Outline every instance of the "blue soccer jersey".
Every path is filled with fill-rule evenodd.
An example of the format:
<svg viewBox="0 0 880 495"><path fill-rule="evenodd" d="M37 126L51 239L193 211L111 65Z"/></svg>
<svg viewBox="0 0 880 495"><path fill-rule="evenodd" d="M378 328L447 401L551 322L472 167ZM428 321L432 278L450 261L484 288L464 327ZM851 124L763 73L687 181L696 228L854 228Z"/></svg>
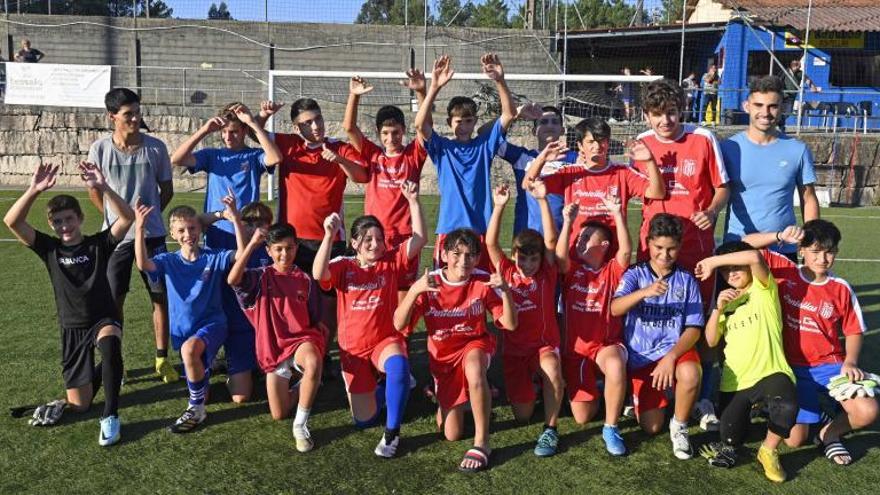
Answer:
<svg viewBox="0 0 880 495"><path fill-rule="evenodd" d="M530 165L540 152L536 150L530 150L505 141L499 148L498 155L511 164L515 178L517 195L516 199L513 234L515 235L525 228L531 228L543 234L540 209L538 202L522 188L522 182ZM557 229L561 229L564 197L559 194L548 194L548 201ZM552 162L545 165L542 175L552 173L559 167L552 166L562 162ZM577 157L576 152L570 151L566 157L566 162L574 162Z"/></svg>
<svg viewBox="0 0 880 495"><path fill-rule="evenodd" d="M262 149L250 148L234 151L223 148L208 148L197 151L193 154L196 160L195 166L190 169L191 173L206 171L208 176L204 208L205 212L224 210L222 198L227 195L230 187L235 196L239 209L245 205L259 200L260 192L260 182L262 174L272 170L265 163L265 153ZM216 249L236 249L234 230L230 221L219 220L207 229L205 235L205 246Z"/></svg>
<svg viewBox="0 0 880 495"><path fill-rule="evenodd" d="M458 228L470 228L481 234L486 232L493 205L491 195L490 170L493 159L505 138L505 133L499 119L495 122L490 131L478 135L465 144L442 136L434 131L424 146L437 169L440 198L439 216L435 233L446 234Z"/></svg>
<svg viewBox="0 0 880 495"><path fill-rule="evenodd" d="M691 274L677 266L672 272L664 277L668 285L668 291L660 296L646 298L634 307L626 314L624 322L624 341L629 352L628 365L629 369L638 369L657 361L667 354L675 345L686 327L703 327L705 323L698 280ZM627 295L651 285L659 278L651 268L649 262L643 262L632 266L625 273L614 295L615 298Z"/></svg>
<svg viewBox="0 0 880 495"><path fill-rule="evenodd" d="M152 258L157 270L148 273L149 277L155 281L164 276L168 300L171 339L174 349L180 349L181 345L199 329L212 324L226 326L227 322L223 309L221 291L226 282L226 275L234 260L234 251L205 248L200 251L197 259L191 262L184 259L179 251L160 254Z"/></svg>
<svg viewBox="0 0 880 495"><path fill-rule="evenodd" d="M720 143L729 179L729 184L731 192L726 220L724 241L738 240L750 233L782 231L787 226L798 224L794 208L794 195L798 187L815 183L817 179L810 150L803 142L782 134L774 142L764 145L756 144L749 139L744 131ZM782 252L792 253L797 250L796 244L785 244L778 248Z"/></svg>

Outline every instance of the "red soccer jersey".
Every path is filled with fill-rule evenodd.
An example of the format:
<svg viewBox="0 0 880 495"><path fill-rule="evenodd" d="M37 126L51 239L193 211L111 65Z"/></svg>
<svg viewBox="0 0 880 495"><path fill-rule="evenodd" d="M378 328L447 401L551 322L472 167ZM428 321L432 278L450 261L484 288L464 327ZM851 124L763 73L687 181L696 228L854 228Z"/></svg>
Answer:
<svg viewBox="0 0 880 495"><path fill-rule="evenodd" d="M778 285L783 318L783 340L786 357L790 365L811 367L823 364L844 362L845 350L839 338L841 333L846 336L861 334L866 328L855 292L845 280L831 275L822 283L809 282L803 276L800 267L783 255L764 249L762 253Z"/></svg>
<svg viewBox="0 0 880 495"><path fill-rule="evenodd" d="M275 140L284 159L279 167L279 220L287 222L294 226L300 239L319 240L324 237L323 222L328 215L335 212L343 216L343 197L346 185L346 175L338 164L325 160L322 156L322 145L311 145L298 135L292 134L275 134ZM353 147L345 143L328 138L325 145L337 154L354 162L361 163L361 157ZM334 240L341 240L341 228Z"/></svg>
<svg viewBox="0 0 880 495"><path fill-rule="evenodd" d="M439 292L422 293L416 300L412 314L413 323L422 315L428 335L428 349L431 360L444 365L456 365L463 358L462 353L468 343L475 341L482 341L491 354L495 347L495 337L487 331L485 314L487 309L496 320L501 316L503 309L501 297L495 290L488 287L489 274L476 269L468 280L454 283L446 280L442 268L429 273L439 284Z"/></svg>
<svg viewBox="0 0 880 495"><path fill-rule="evenodd" d="M704 210L711 204L715 190L729 181L724 165L720 148L714 134L704 128L691 125L683 125L681 137L673 141L661 139L651 129L638 136L650 150L657 161L666 187L666 197L662 200L645 199L643 206L643 220L640 233L640 253L647 251L646 238L650 221L654 215L663 212L681 216L684 224L683 246L687 246L687 251L698 251L702 254L711 253L714 248L714 233L712 229L702 231L697 228L690 219L692 214ZM638 163L637 168L644 170ZM640 254L640 259L646 258Z"/></svg>
<svg viewBox="0 0 880 495"><path fill-rule="evenodd" d="M391 239L410 236L412 232L410 209L407 201L401 192L401 184L408 180L418 183L427 153L419 139L412 140L398 156L387 156L384 150L364 137L362 144L362 158L370 172L370 180L366 186L364 214L376 216L384 227L386 238Z"/></svg>
<svg viewBox="0 0 880 495"><path fill-rule="evenodd" d="M255 329L257 360L262 370L267 373L274 371L280 363L292 356L299 345L307 340L320 346L319 353L324 354L325 338L323 332L317 327L320 311L320 303L317 286L305 272L295 267L288 273L278 272L272 265L246 270L240 286L233 288L244 313Z"/></svg>
<svg viewBox="0 0 880 495"><path fill-rule="evenodd" d="M623 267L613 258L596 271L588 266L573 260L563 284L564 310L566 325L566 341L562 352L567 355L576 354L593 358L601 347L622 342L622 319L611 316L610 305L615 291L625 271Z"/></svg>
<svg viewBox="0 0 880 495"><path fill-rule="evenodd" d="M393 315L398 303L398 277L408 266L407 243L398 248L387 251L384 256L370 266L361 266L356 257L337 257L330 261L329 268L331 277L329 282L322 282L323 289L336 288L337 292L338 341L340 349L358 356L369 355L379 342L397 333L393 324Z"/></svg>
<svg viewBox="0 0 880 495"><path fill-rule="evenodd" d="M609 215L602 202L602 198L608 195L619 197L622 205L622 213L625 221L627 201L634 197L643 197L649 183L646 175L634 168L623 165L609 163L603 168L589 169L580 164L573 164L558 169L555 173L542 177L549 193L562 194L566 204L575 203L579 205L578 216L574 223L576 232L570 238L571 245L576 243L580 227L585 221L598 221L608 226L612 232L612 243L616 245L616 238L614 234L616 228L613 216Z"/></svg>
<svg viewBox="0 0 880 495"><path fill-rule="evenodd" d="M545 259L537 273L532 277L527 277L521 274L513 261L504 256L500 264L500 273L510 285L513 298L517 310L518 322L516 330L503 333L503 351L504 355L519 356L529 355L543 347L558 348L560 343L559 331L556 318L556 288L558 271L555 265L549 266Z"/></svg>

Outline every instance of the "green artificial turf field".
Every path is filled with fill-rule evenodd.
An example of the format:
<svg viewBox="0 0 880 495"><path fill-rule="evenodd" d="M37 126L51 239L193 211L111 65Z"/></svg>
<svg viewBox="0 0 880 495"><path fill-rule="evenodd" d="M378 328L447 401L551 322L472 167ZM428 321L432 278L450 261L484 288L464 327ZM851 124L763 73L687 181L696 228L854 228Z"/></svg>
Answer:
<svg viewBox="0 0 880 495"><path fill-rule="evenodd" d="M164 384L153 375L153 341L148 299L138 277L134 277L126 308L124 352L128 378L122 390L120 416L123 424L121 444L101 449L96 441L103 394L99 393L91 412L79 415L68 413L57 427L33 428L6 413L7 408L61 396L60 343L52 294L44 267L36 256L11 239L4 226L0 230L0 281L4 294L0 316L0 452L0 493L390 493L865 493L875 493L880 476L880 438L876 425L846 440L857 462L845 468L832 465L815 447L782 450L782 460L791 480L777 487L764 479L753 458L764 425L756 425L738 466L729 470L709 467L701 458L681 462L673 457L667 432L654 439L642 434L631 419L621 423L631 455L614 460L605 454L599 420L581 429L566 413L560 422L560 453L551 459L538 459L531 453L543 420L538 413L529 425L516 424L506 403L495 401L492 425L492 470L474 475L459 474L456 467L471 441L443 442L436 432L434 409L419 392L429 378L423 331L413 336L411 362L421 386L410 396L398 459L382 460L371 453L383 430L356 431L351 424L341 380L327 382L321 389L309 424L317 447L305 455L294 451L289 421L275 422L270 419L262 381L258 383L256 397L244 406L231 403L221 375L213 377L205 426L190 435L175 436L164 430L186 407L186 383ZM880 209L831 209L821 212L840 227L845 237L835 272L849 281L859 296L868 327L861 363L864 368L880 373L880 255ZM47 230L43 208L51 192L38 200L30 217L34 226ZM174 197L174 204L202 205L202 195L182 192ZM345 210L349 220L362 211L362 198L348 197ZM84 233L98 229L98 213L84 203L87 219ZM436 221L437 196L423 198L430 226ZM0 206L5 213L18 192L1 191ZM692 441L696 447L712 438L692 427ZM631 232L640 220L637 207L630 205ZM502 385L498 363L489 371L492 382ZM509 239L512 217L508 214L502 239ZM75 193L86 204L85 193Z"/></svg>

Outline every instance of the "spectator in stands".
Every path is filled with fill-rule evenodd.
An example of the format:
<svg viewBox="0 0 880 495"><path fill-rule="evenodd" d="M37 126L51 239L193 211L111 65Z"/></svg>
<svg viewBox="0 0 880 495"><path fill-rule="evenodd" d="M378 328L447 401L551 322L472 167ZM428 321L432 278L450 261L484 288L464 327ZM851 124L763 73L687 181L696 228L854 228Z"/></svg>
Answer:
<svg viewBox="0 0 880 495"><path fill-rule="evenodd" d="M703 122L706 124L714 124L717 119L718 107L718 87L720 83L720 79L716 64L709 65L708 72L702 76L702 85L704 96L702 106Z"/></svg>
<svg viewBox="0 0 880 495"><path fill-rule="evenodd" d="M811 91L818 91L818 89L809 77L804 76L801 66L801 59L795 59L789 62L789 68L783 78L784 86L782 113L778 123L780 131L784 132L786 117L795 113L794 101L797 100L800 91L802 79Z"/></svg>
<svg viewBox="0 0 880 495"><path fill-rule="evenodd" d="M695 72L691 71L686 78L683 79L681 85L685 91L686 101L685 109L683 118L685 122L695 122L696 118L694 109L694 105L697 98L700 86L696 79L696 76Z"/></svg>
<svg viewBox="0 0 880 495"><path fill-rule="evenodd" d="M45 55L43 52L31 47L31 41L27 38L23 38L21 41L21 45L22 49L15 55L15 62L32 63L38 63Z"/></svg>
<svg viewBox="0 0 880 495"><path fill-rule="evenodd" d="M626 81L617 86L616 90L620 98L624 108L624 113L623 117L626 122L633 120L635 113L635 102L636 88L633 82ZM622 70L622 74L626 76L632 75L630 67L624 67Z"/></svg>

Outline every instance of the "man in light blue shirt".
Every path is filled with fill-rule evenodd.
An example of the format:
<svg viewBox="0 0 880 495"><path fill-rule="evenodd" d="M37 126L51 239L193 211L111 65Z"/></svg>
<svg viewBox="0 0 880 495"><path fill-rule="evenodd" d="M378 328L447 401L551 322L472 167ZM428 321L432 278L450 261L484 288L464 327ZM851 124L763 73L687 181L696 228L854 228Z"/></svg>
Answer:
<svg viewBox="0 0 880 495"><path fill-rule="evenodd" d="M730 180L731 191L725 228L724 241L738 240L750 233L782 231L785 227L798 223L794 209L794 191L800 195L804 222L819 218L819 207L814 186L816 179L812 155L805 143L779 132L776 125L782 116L783 84L779 77L768 76L755 80L750 86L750 93L743 107L750 117L749 128L721 143L721 147ZM775 249L792 258L796 257L796 246L780 243Z"/></svg>

